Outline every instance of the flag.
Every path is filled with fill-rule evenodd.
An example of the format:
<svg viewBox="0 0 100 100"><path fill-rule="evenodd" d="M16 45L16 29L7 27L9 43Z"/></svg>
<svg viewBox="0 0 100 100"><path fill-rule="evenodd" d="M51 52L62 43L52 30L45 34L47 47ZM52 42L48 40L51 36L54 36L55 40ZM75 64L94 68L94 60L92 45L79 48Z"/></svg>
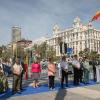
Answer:
<svg viewBox="0 0 100 100"><path fill-rule="evenodd" d="M93 21L97 20L100 16L100 11L97 11L95 15L93 16L91 21Z"/></svg>

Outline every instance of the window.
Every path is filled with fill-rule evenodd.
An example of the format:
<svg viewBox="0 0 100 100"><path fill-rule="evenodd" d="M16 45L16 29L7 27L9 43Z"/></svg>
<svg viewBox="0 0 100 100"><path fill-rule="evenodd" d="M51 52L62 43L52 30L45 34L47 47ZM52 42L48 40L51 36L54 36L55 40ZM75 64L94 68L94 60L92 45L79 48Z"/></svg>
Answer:
<svg viewBox="0 0 100 100"><path fill-rule="evenodd" d="M78 33L76 33L77 38L78 37Z"/></svg>
<svg viewBox="0 0 100 100"><path fill-rule="evenodd" d="M73 37L74 39L74 35L73 33Z"/></svg>
<svg viewBox="0 0 100 100"><path fill-rule="evenodd" d="M78 45L78 41L77 40L76 45Z"/></svg>

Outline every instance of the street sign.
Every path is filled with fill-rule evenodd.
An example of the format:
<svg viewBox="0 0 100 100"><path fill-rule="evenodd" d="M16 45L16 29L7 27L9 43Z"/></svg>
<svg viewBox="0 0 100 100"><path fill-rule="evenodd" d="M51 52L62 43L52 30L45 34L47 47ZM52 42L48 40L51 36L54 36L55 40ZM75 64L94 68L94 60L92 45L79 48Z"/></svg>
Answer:
<svg viewBox="0 0 100 100"><path fill-rule="evenodd" d="M73 53L73 49L71 48L67 48L67 54L71 54L70 55Z"/></svg>

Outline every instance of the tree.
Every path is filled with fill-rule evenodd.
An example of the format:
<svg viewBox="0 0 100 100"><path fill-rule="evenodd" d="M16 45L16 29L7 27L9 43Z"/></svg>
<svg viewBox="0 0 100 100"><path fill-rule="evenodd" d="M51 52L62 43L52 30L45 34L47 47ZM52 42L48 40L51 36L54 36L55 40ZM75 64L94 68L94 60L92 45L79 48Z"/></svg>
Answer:
<svg viewBox="0 0 100 100"><path fill-rule="evenodd" d="M2 47L0 47L0 59L2 56Z"/></svg>
<svg viewBox="0 0 100 100"><path fill-rule="evenodd" d="M93 51L89 52L91 51L87 48L85 49L84 50L79 52L79 56L84 57L84 56L89 58L90 59L99 59L99 54L95 51Z"/></svg>
<svg viewBox="0 0 100 100"><path fill-rule="evenodd" d="M84 55L84 51L80 51L79 54L80 57L83 57Z"/></svg>
<svg viewBox="0 0 100 100"><path fill-rule="evenodd" d="M57 56L56 58L56 50L51 46L49 46L49 50L47 52L47 57L50 57L54 59L52 60L56 60Z"/></svg>
<svg viewBox="0 0 100 100"><path fill-rule="evenodd" d="M89 57L90 53L90 50L87 48L83 49L85 50L79 52L79 56L83 57L86 56L84 57Z"/></svg>
<svg viewBox="0 0 100 100"><path fill-rule="evenodd" d="M90 58L89 55L90 57L90 52L89 48L85 48L84 51L84 56L88 58Z"/></svg>
<svg viewBox="0 0 100 100"><path fill-rule="evenodd" d="M10 49L9 49L4 45L3 44L0 48L0 58L2 58L2 59L7 61L8 59L12 57L12 53Z"/></svg>
<svg viewBox="0 0 100 100"><path fill-rule="evenodd" d="M36 54L34 55L35 57L37 53L38 57L38 59L39 57L41 61L43 59L47 59L47 58L52 56L54 59L56 55L55 49L51 46L50 46L45 42L42 43L38 45L36 44L32 47L34 51L32 51Z"/></svg>
<svg viewBox="0 0 100 100"><path fill-rule="evenodd" d="M91 51L90 56L91 59L97 59L98 57L98 53L95 51Z"/></svg>
<svg viewBox="0 0 100 100"><path fill-rule="evenodd" d="M47 58L47 51L49 47L46 42L43 42L40 46L40 54L42 55L39 55L43 58Z"/></svg>

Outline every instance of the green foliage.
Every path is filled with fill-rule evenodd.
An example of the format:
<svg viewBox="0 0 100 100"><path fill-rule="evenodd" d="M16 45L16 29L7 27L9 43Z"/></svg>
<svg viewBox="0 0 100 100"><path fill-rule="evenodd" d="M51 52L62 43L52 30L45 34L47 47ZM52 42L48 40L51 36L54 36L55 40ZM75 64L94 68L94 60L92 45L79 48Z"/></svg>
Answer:
<svg viewBox="0 0 100 100"><path fill-rule="evenodd" d="M91 51L90 54L90 58L93 59L97 59L98 57L98 53L95 51Z"/></svg>
<svg viewBox="0 0 100 100"><path fill-rule="evenodd" d="M45 59L49 57L51 57L55 59L56 55L55 49L51 46L49 46L46 42L42 42L44 43L37 45L36 43L32 48L35 55L39 55L37 56L41 59L39 60Z"/></svg>
<svg viewBox="0 0 100 100"><path fill-rule="evenodd" d="M9 60L7 59L11 58L12 54L11 50L6 48L6 46L2 45L0 48L0 58L2 58L4 60Z"/></svg>
<svg viewBox="0 0 100 100"><path fill-rule="evenodd" d="M84 55L84 51L80 51L79 54L80 57L83 57Z"/></svg>
<svg viewBox="0 0 100 100"><path fill-rule="evenodd" d="M93 51L89 52L91 51L87 48L85 49L83 50L85 51L81 51L79 52L79 56L84 57L84 56L89 58L90 59L98 59L100 57L100 53L99 55L96 51Z"/></svg>

